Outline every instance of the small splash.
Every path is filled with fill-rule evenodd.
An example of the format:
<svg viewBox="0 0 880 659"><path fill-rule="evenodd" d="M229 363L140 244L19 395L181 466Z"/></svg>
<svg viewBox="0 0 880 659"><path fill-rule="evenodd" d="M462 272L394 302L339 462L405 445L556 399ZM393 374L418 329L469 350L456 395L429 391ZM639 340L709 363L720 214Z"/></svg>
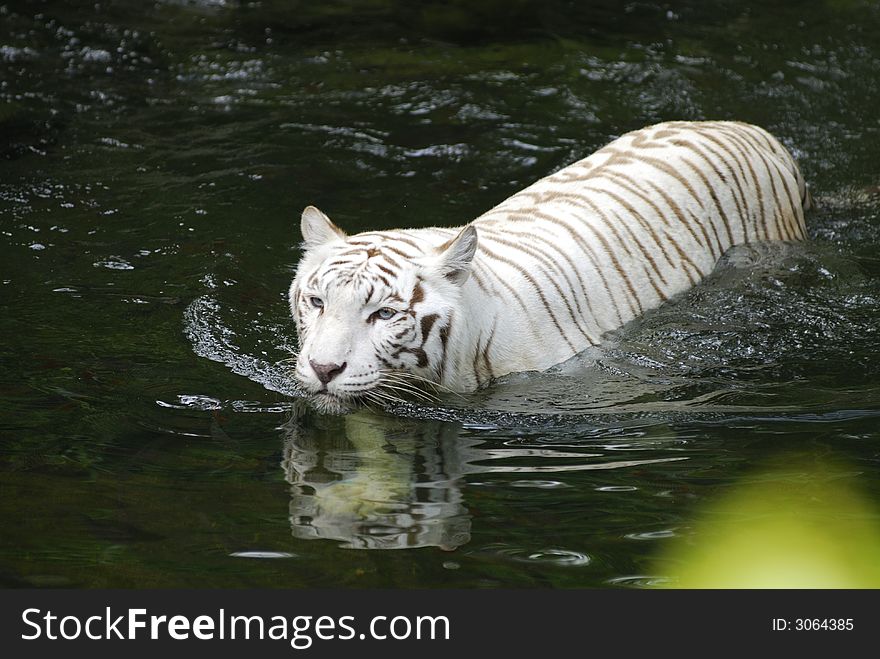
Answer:
<svg viewBox="0 0 880 659"><path fill-rule="evenodd" d="M126 260L120 257L114 256L107 259L98 261L93 264L94 267L101 267L113 270L134 270L134 266L132 265Z"/></svg>
<svg viewBox="0 0 880 659"><path fill-rule="evenodd" d="M561 549L546 549L530 553L526 556L526 560L532 562L557 565L567 567L579 567L589 565L592 561L591 557L583 553Z"/></svg>
<svg viewBox="0 0 880 659"><path fill-rule="evenodd" d="M83 47L80 52L83 61L88 62L107 62L111 61L112 57L111 53L102 49L95 49L88 47Z"/></svg>
<svg viewBox="0 0 880 659"><path fill-rule="evenodd" d="M226 365L229 369L262 385L267 389L293 397L300 396L283 366L265 359L253 356L239 346L243 338L225 322L223 309L217 299L210 295L204 295L193 301L185 311L185 332L192 344L197 355ZM278 352L283 355L283 344Z"/></svg>
<svg viewBox="0 0 880 659"><path fill-rule="evenodd" d="M675 529L665 529L651 532L643 532L626 534L626 539L639 540L655 540L675 537L677 534Z"/></svg>
<svg viewBox="0 0 880 659"><path fill-rule="evenodd" d="M487 553L518 562L560 566L561 567L583 567L591 564L592 558L585 553L559 548L550 548L535 550L529 550L517 547L490 546L478 553Z"/></svg>
<svg viewBox="0 0 880 659"><path fill-rule="evenodd" d="M558 489L572 487L564 482L549 480L518 480L510 483L510 487L541 489Z"/></svg>
<svg viewBox="0 0 880 659"><path fill-rule="evenodd" d="M101 145L113 148L124 149L128 149L132 148L137 149L144 149L141 145L127 143L112 137L102 137L97 140Z"/></svg>
<svg viewBox="0 0 880 659"><path fill-rule="evenodd" d="M229 557L253 559L281 559L298 558L296 554L288 552L270 551L243 551L230 553Z"/></svg>
<svg viewBox="0 0 880 659"><path fill-rule="evenodd" d="M230 402L229 406L234 412L264 414L284 414L289 413L291 409L291 405L287 403L275 404L266 404L250 401L240 400Z"/></svg>
<svg viewBox="0 0 880 659"><path fill-rule="evenodd" d="M164 408L175 409L194 409L204 411L221 409L223 406L222 402L218 399L203 395L179 395L177 398L178 403L172 403L160 400L156 400L157 405Z"/></svg>
<svg viewBox="0 0 880 659"><path fill-rule="evenodd" d="M640 588L650 588L674 586L675 580L668 577L652 575L629 575L618 577L607 580L606 583L610 585L617 586Z"/></svg>
<svg viewBox="0 0 880 659"><path fill-rule="evenodd" d="M0 60L7 62L13 62L35 59L40 55L37 51L28 47L20 48L8 45L0 46Z"/></svg>

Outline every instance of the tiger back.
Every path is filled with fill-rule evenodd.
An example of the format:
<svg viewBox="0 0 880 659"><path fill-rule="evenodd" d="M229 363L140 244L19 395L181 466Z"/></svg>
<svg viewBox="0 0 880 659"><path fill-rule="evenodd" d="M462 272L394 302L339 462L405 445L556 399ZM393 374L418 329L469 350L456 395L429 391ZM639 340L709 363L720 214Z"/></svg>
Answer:
<svg viewBox="0 0 880 659"><path fill-rule="evenodd" d="M427 382L456 391L470 391L510 372L547 369L602 341L603 335L694 285L711 272L721 255L733 245L768 240L802 240L805 236L804 212L812 202L793 156L763 129L739 122L667 122L628 133L588 157L534 183L496 206L462 229L437 228L367 232L349 237L313 206L304 211L302 223L305 251L289 294L301 344L295 374L306 393L322 410L341 411L363 400L379 402L424 392Z"/></svg>

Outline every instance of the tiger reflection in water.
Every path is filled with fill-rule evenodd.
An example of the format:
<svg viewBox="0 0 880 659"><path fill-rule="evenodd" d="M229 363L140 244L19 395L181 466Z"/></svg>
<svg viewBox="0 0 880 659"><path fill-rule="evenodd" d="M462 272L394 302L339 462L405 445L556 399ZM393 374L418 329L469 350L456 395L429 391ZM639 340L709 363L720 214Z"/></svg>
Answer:
<svg viewBox="0 0 880 659"><path fill-rule="evenodd" d="M291 487L290 520L294 537L305 539L329 539L341 541L343 547L370 549L397 549L433 546L449 551L470 541L471 517L463 504L459 481L465 469L463 458L477 442L458 437L458 424L390 419L364 411L343 417L333 417L310 414L299 407L285 427L284 457L282 464Z"/></svg>
<svg viewBox="0 0 880 659"><path fill-rule="evenodd" d="M350 549L404 549L434 546L449 551L470 543L478 533L477 514L465 506L465 492L473 496L476 488L488 486L501 498L497 503L507 510L504 487L545 487L548 483L593 489L598 484L630 485L631 469L645 469L652 465L689 459L680 453L680 442L674 429L654 419L646 425L641 419L572 418L565 428L556 430L558 445L541 441L547 424L512 431L490 437L485 432L466 429L462 423L393 417L364 409L342 417L316 413L306 401L297 400L292 417L284 426L284 452L281 464L290 487L289 518L294 538L333 540ZM545 515L537 513L528 521L518 517L518 525L534 524L536 529L545 529ZM482 508L485 516L490 505L483 489ZM594 472L595 477L575 475L582 472Z"/></svg>

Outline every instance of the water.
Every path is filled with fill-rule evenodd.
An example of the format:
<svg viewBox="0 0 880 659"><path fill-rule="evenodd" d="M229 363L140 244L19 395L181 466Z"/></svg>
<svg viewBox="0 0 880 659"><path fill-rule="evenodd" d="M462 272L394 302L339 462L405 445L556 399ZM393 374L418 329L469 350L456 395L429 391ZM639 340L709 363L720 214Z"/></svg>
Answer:
<svg viewBox="0 0 880 659"><path fill-rule="evenodd" d="M284 3L161 2L149 8L125 0L83 9L64 3L11 2L0 6L0 239L3 357L0 385L0 581L5 586L566 587L675 585L683 565L662 559L671 542L701 540L707 505L743 483L770 481L783 490L806 479L860 493L870 506L816 513L818 527L848 515L877 526L880 495L880 257L880 118L880 11L874 3L773 3L757 13L738 3L517 3L418 13L411 3L321 3L321 8L289 10ZM510 376L486 391L336 418L319 416L298 404L282 363L296 341L283 298L299 255L297 221L301 207L314 202L348 230L461 224L525 185L642 124L679 119L737 118L766 126L796 154L820 206L808 219L811 241L805 245L739 247L703 285L614 333L607 343L548 373Z"/></svg>

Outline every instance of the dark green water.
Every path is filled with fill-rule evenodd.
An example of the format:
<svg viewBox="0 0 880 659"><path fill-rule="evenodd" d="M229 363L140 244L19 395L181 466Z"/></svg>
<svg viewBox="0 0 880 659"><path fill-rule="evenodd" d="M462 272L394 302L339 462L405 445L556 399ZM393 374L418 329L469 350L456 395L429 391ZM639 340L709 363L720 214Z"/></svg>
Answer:
<svg viewBox="0 0 880 659"><path fill-rule="evenodd" d="M656 560L675 539L699 543L703 507L742 484L767 478L783 491L809 478L860 493L874 508L816 513L816 526L855 516L876 527L880 485L880 87L880 8L868 2L771 2L751 11L740 2L365 2L336 3L128 2L9 2L0 4L0 223L2 369L0 397L0 581L5 586L525 587L630 586L675 583L682 565ZM797 155L818 202L806 246L740 248L703 285L621 331L576 363L549 374L512 377L476 395L337 419L296 410L281 361L295 340L283 297L297 261L298 212L313 202L348 230L462 224L526 184L594 150L622 132L662 119L742 119L768 127Z"/></svg>

